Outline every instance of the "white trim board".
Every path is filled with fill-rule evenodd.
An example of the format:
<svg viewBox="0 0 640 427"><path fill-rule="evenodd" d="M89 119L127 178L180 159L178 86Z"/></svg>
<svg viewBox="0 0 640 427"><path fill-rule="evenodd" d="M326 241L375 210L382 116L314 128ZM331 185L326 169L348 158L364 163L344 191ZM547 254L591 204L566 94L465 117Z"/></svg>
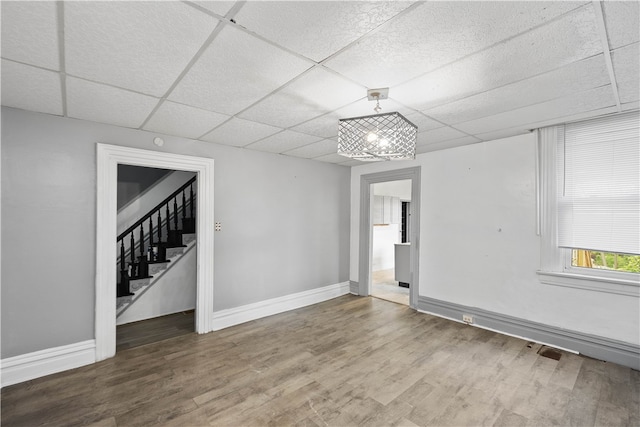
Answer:
<svg viewBox="0 0 640 427"><path fill-rule="evenodd" d="M2 387L11 385L52 374L95 363L95 340L88 340L81 342L72 344L38 351L4 359L1 362L1 383Z"/></svg>
<svg viewBox="0 0 640 427"><path fill-rule="evenodd" d="M615 363L638 370L640 369L640 346L608 338L565 329L472 307L426 297L419 295L418 306L418 311L461 322L463 315L471 315L473 319L473 326L512 336L514 336L578 353L601 360Z"/></svg>
<svg viewBox="0 0 640 427"><path fill-rule="evenodd" d="M257 319L281 313L325 301L350 293L350 281L340 283L284 296L241 306L216 312L213 315L213 330L219 330Z"/></svg>
<svg viewBox="0 0 640 427"><path fill-rule="evenodd" d="M214 160L210 158L197 157L97 143L97 206L96 255L95 360L100 361L114 356L116 351L116 270L117 250L116 246L117 202L117 165L122 164L197 172L197 190L198 197L196 223L198 238L196 244L197 253L196 328L196 333L206 333L212 331L214 263Z"/></svg>

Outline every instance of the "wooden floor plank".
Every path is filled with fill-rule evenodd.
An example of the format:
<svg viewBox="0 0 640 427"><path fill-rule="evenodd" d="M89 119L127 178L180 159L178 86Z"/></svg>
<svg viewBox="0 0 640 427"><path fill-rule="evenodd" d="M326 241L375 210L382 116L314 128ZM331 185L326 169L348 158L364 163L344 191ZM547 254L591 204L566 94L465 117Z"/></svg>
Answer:
<svg viewBox="0 0 640 427"><path fill-rule="evenodd" d="M344 426L349 425L381 426L472 425L637 425L640 420L640 372L561 351L560 361L539 355L540 345L413 311L407 307L382 300L348 295L315 305L203 335L190 333L118 351L114 358L88 366L3 388L1 397L3 426L78 425L108 426L159 425L167 426L250 425ZM161 324L146 328L157 337L163 337ZM126 345L137 342L129 330Z"/></svg>

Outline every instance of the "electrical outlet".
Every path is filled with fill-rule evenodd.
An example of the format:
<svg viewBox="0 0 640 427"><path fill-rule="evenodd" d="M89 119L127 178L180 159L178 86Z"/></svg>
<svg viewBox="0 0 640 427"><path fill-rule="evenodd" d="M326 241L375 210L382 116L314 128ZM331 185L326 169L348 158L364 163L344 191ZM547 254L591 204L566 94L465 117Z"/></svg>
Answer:
<svg viewBox="0 0 640 427"><path fill-rule="evenodd" d="M463 314L462 320L466 323L471 324L473 323L473 317L470 315Z"/></svg>

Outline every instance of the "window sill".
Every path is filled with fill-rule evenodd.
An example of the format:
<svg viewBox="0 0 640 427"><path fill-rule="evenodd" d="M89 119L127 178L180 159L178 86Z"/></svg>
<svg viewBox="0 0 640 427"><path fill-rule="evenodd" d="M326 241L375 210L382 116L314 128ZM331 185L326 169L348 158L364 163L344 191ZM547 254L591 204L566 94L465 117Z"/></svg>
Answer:
<svg viewBox="0 0 640 427"><path fill-rule="evenodd" d="M629 296L640 297L640 283L637 281L585 275L572 273L543 271L536 271L542 283L550 285L568 287L588 290Z"/></svg>

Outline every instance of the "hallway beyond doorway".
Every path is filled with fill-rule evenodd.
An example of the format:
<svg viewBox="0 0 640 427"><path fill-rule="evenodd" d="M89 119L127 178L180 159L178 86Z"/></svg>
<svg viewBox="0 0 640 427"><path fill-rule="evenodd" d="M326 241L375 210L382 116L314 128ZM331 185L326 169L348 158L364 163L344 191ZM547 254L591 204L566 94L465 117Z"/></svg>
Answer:
<svg viewBox="0 0 640 427"><path fill-rule="evenodd" d="M381 270L372 272L372 285L371 296L393 302L409 306L409 288L400 287L394 277L394 269L389 269L387 270Z"/></svg>

